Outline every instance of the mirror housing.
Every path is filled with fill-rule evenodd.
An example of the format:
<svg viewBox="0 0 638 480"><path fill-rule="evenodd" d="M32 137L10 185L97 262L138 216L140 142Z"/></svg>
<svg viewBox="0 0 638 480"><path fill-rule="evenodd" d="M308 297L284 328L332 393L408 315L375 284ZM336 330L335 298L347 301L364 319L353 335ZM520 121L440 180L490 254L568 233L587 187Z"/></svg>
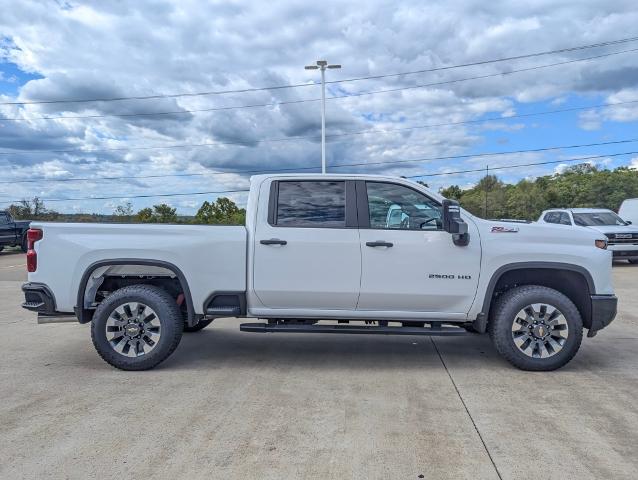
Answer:
<svg viewBox="0 0 638 480"><path fill-rule="evenodd" d="M442 204L442 214L443 230L453 235L454 244L458 246L466 246L469 242L468 225L461 217L460 207L458 202L453 200L445 199Z"/></svg>

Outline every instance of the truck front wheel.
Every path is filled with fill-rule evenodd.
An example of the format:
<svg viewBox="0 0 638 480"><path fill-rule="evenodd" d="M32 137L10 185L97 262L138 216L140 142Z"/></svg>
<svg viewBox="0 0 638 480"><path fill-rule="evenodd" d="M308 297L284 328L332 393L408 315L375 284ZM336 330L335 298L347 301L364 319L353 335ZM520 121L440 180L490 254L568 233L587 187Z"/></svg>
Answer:
<svg viewBox="0 0 638 480"><path fill-rule="evenodd" d="M117 368L124 370L146 370L154 367L167 358L175 349L181 340L183 323L179 309L174 299L163 289L148 285L133 285L119 289L108 296L97 308L92 321L91 332L93 343L99 355L108 363Z"/></svg>
<svg viewBox="0 0 638 480"><path fill-rule="evenodd" d="M575 356L581 344L583 326L580 314L573 302L563 294L551 288L535 285L528 285L515 288L506 292L499 298L494 307L493 316L488 325L488 331L497 351L513 365L523 370L536 371L550 371L564 366Z"/></svg>

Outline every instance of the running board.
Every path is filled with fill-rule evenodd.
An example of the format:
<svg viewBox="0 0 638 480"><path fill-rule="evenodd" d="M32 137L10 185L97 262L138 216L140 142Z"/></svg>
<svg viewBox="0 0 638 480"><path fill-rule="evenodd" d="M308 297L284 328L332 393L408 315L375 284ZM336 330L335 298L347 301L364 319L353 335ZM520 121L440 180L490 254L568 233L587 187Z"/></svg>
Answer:
<svg viewBox="0 0 638 480"><path fill-rule="evenodd" d="M248 332L277 333L331 333L356 334L409 335L444 336L457 336L470 334L464 328L460 327L441 326L439 327L405 327L383 326L345 325L328 325L280 324L255 323L245 323L240 325L240 330Z"/></svg>

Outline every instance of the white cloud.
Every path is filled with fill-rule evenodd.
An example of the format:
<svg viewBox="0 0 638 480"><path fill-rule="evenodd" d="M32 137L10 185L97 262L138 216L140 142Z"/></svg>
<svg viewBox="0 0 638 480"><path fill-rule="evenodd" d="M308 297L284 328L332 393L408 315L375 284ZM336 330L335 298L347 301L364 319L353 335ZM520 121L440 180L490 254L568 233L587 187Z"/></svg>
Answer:
<svg viewBox="0 0 638 480"><path fill-rule="evenodd" d="M302 66L320 57L343 64L343 70L328 72L331 79L400 72L516 55L619 38L619 32L631 32L638 21L636 2L595 0L556 7L555 2L506 2L452 1L440 4L415 1L346 3L330 0L317 4L288 2L218 3L157 1L120 2L91 2L60 8L51 3L11 2L0 17L0 57L42 77L22 85L18 99L87 98L223 90L315 81L318 73L305 71ZM116 149L137 146L222 142L240 144L189 148L9 156L0 158L0 169L8 179L118 176L118 181L17 183L1 193L16 199L39 192L46 198L81 197L100 192L131 197L138 194L229 190L248 187L247 174L133 179L137 176L291 168L319 165L320 151L317 140L290 137L319 134L319 104L314 102L268 107L155 116L115 117L58 121L35 120L41 115L84 115L146 113L189 110L318 98L318 86L289 90L90 104L0 106L0 146L5 150ZM444 126L328 139L328 162L335 164L426 158L463 154L479 149L494 128L504 135L525 125L505 120L519 110L516 102L555 101L575 95L606 95L611 102L638 98L633 56L620 55L606 59L446 85L328 101L328 135L374 128L378 130L471 121L488 115L504 119L490 124ZM573 58L573 53L514 62L330 86L329 91L355 93L498 73ZM472 159L335 169L406 175L485 164L484 160ZM638 110L629 105L581 115L581 125L589 130L601 127L603 121L636 121ZM210 195L176 200L180 213L192 213ZM437 182L470 184L476 177L437 177ZM137 209L168 198L132 199ZM88 201L87 209L108 211L108 204ZM2 122L1 117L29 119L25 122ZM495 160L494 164L517 161L514 156ZM244 203L245 193L229 195ZM529 143L541 143L525 130ZM260 139L287 140L259 143ZM0 102L13 99L0 94Z"/></svg>
<svg viewBox="0 0 638 480"><path fill-rule="evenodd" d="M588 110L583 112L579 116L579 126L583 129L589 131L599 130L601 128L603 119L597 110Z"/></svg>

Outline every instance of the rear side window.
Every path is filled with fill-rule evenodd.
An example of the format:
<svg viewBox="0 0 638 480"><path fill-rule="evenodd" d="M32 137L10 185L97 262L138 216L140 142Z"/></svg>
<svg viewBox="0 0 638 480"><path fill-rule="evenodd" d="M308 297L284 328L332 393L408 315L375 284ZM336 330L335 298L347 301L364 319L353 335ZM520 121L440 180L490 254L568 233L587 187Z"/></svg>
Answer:
<svg viewBox="0 0 638 480"><path fill-rule="evenodd" d="M8 215L4 213L0 213L0 224L7 224L9 223L9 219Z"/></svg>
<svg viewBox="0 0 638 480"><path fill-rule="evenodd" d="M340 228L346 227L346 187L344 181L279 181L275 222L276 226L297 227Z"/></svg>
<svg viewBox="0 0 638 480"><path fill-rule="evenodd" d="M550 223L559 223L560 213L561 212L550 212L545 215L544 220L545 222Z"/></svg>

